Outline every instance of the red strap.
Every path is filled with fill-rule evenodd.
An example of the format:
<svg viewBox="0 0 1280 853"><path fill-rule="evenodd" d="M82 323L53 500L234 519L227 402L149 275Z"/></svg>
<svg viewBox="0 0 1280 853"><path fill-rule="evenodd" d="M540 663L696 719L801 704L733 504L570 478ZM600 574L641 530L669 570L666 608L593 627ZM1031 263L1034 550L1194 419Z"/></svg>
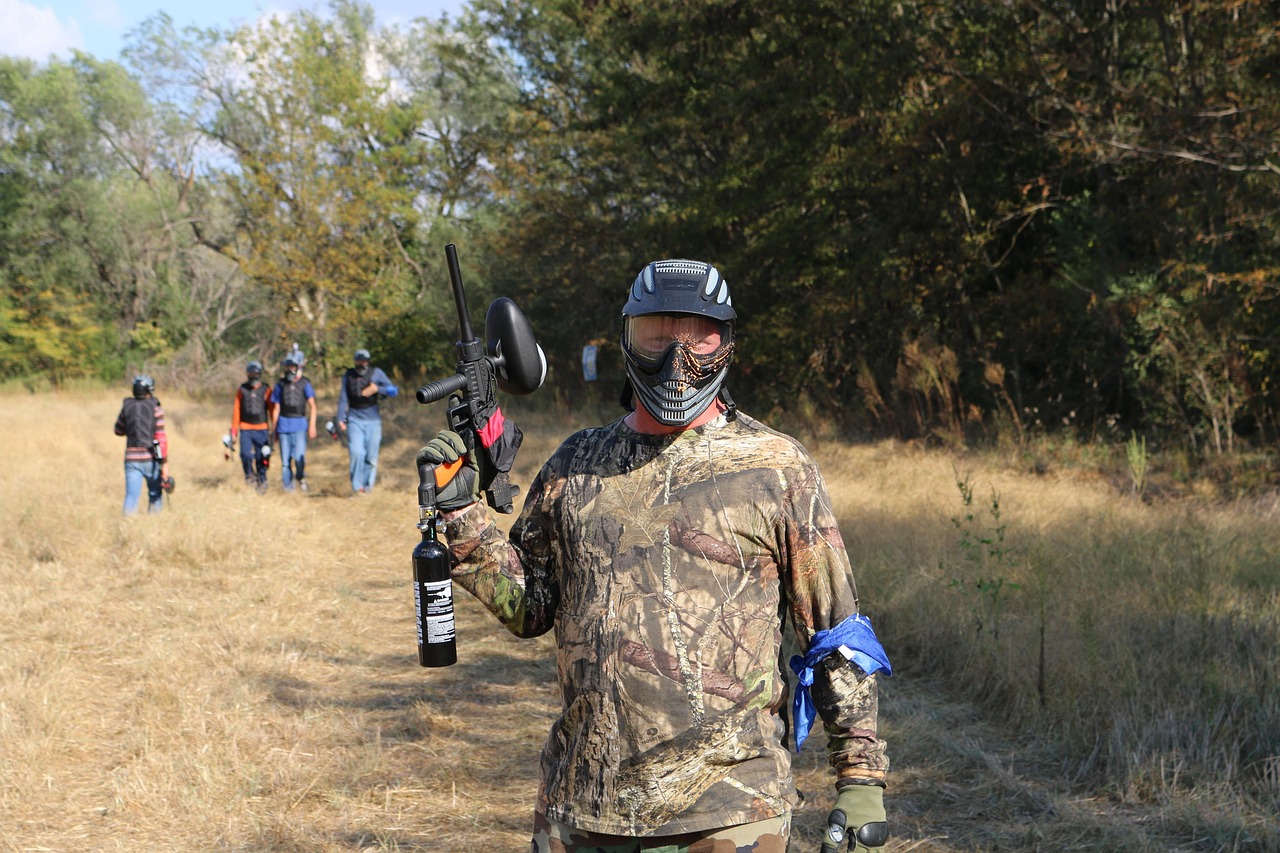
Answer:
<svg viewBox="0 0 1280 853"><path fill-rule="evenodd" d="M482 447L488 448L502 436L504 429L505 419L499 406L490 418L485 426L477 433Z"/></svg>

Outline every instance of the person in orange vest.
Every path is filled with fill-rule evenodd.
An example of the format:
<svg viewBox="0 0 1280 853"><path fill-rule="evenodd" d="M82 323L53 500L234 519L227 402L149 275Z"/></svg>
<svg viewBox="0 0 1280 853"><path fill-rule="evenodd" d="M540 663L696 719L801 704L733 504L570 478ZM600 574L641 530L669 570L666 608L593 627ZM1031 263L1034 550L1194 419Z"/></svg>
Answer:
<svg viewBox="0 0 1280 853"><path fill-rule="evenodd" d="M246 483L254 485L260 493L267 490L267 470L271 453L269 415L268 408L272 400L272 389L261 382L262 364L254 359L246 365L246 381L237 388L233 400L233 410L231 428L231 438L234 443L239 438L240 455Z"/></svg>

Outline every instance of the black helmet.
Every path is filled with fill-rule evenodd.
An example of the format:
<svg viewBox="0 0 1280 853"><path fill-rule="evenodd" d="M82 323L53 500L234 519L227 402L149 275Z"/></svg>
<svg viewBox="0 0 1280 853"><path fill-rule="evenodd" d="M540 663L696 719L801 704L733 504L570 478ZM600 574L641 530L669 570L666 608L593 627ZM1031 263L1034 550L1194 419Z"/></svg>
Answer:
<svg viewBox="0 0 1280 853"><path fill-rule="evenodd" d="M623 317L657 313L685 313L705 316L726 322L733 321L736 317L726 282L715 267L704 262L685 260L663 260L648 264L634 280L629 298L623 309Z"/></svg>
<svg viewBox="0 0 1280 853"><path fill-rule="evenodd" d="M726 282L715 267L704 262L675 259L649 263L636 278L623 310L624 324L622 344L631 389L650 414L661 423L672 426L686 426L705 411L720 394L733 351L733 321L736 317Z"/></svg>
<svg viewBox="0 0 1280 853"><path fill-rule="evenodd" d="M153 378L146 374L139 374L134 377L132 387L132 393L135 398L143 398L153 393L155 385Z"/></svg>

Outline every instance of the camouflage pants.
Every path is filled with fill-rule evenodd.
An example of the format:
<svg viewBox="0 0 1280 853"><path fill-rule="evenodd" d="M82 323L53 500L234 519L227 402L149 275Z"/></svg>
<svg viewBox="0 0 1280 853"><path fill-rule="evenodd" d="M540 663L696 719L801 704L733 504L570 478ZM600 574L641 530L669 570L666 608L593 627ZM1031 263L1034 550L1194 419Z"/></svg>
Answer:
<svg viewBox="0 0 1280 853"><path fill-rule="evenodd" d="M790 815L767 820L702 832L652 837L642 839L583 831L551 820L536 812L531 853L786 853L790 824Z"/></svg>

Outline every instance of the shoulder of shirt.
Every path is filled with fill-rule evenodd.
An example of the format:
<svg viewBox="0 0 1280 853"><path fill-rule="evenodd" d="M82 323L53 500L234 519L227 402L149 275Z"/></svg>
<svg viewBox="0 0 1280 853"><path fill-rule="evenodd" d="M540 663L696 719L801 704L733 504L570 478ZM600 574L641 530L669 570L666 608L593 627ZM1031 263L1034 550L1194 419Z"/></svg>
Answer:
<svg viewBox="0 0 1280 853"><path fill-rule="evenodd" d="M613 433L618 422L616 420L607 424L598 425L578 430L563 440L557 450L557 454L565 450L587 443L597 442L602 438Z"/></svg>
<svg viewBox="0 0 1280 853"><path fill-rule="evenodd" d="M774 439L777 444L788 448L797 455L807 461L811 461L811 455L805 446L795 437L768 426L744 413L738 412L733 422L725 425L731 427L735 425L741 430L766 439Z"/></svg>

